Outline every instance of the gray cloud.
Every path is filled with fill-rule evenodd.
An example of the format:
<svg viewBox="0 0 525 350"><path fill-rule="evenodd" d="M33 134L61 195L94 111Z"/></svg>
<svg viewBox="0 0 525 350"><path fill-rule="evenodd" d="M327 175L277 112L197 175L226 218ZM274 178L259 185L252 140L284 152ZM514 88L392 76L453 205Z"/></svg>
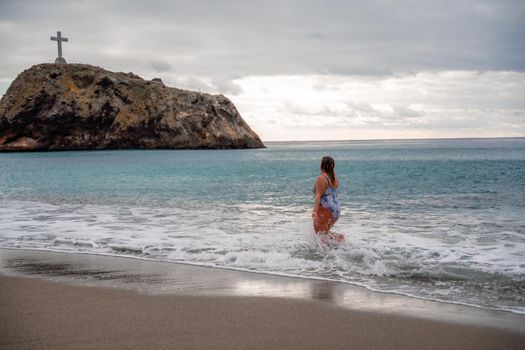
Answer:
<svg viewBox="0 0 525 350"><path fill-rule="evenodd" d="M417 111L410 108L404 106L392 105L391 107L398 116L403 117L411 118L420 117L424 115L421 111Z"/></svg>
<svg viewBox="0 0 525 350"><path fill-rule="evenodd" d="M245 112L263 132L263 137L279 138L278 130L297 130L293 137L299 139L342 138L457 137L525 136L525 73L509 72L453 72L452 71L401 75L393 77L371 77L358 79L352 76L280 77L254 77L249 81L239 81L248 94L238 97L240 113ZM276 120L276 126L264 121L268 119ZM252 95L265 102L257 104ZM276 91L270 88L279 87Z"/></svg>
<svg viewBox="0 0 525 350"><path fill-rule="evenodd" d="M48 38L59 28L70 40L63 50L70 61L80 61L145 74L168 70L174 66L179 74L210 77L230 75L327 74L387 75L400 72L428 70L525 70L525 26L522 19L525 14L525 3L519 0L490 2L480 0L458 1L307 1L270 1L262 2L230 1L159 1L135 2L114 0L100 1L23 1L3 0L0 4L0 38L3 48L0 54L0 77L13 77L23 68L42 61L53 61L56 49Z"/></svg>
<svg viewBox="0 0 525 350"><path fill-rule="evenodd" d="M64 46L64 54L68 62L89 63L117 71L131 71L148 79L159 77L169 86L231 95L242 114L267 140L285 137L281 128L292 127L310 132L292 135L298 138L318 138L317 130L326 130L325 138L365 137L347 132L362 128L391 130L465 130L464 136L491 135L523 135L525 128L523 72L525 72L525 2L521 0L488 1L484 0L371 1L309 0L268 1L216 0L87 1L83 0L0 0L0 96L18 73L37 63L54 61L57 45L48 38L59 30L70 39ZM256 79L270 77L277 82L279 96L271 95L276 86ZM279 76L286 76L293 80L290 87ZM370 137L395 136L377 133Z"/></svg>
<svg viewBox="0 0 525 350"><path fill-rule="evenodd" d="M166 76L169 78L163 78L163 82L169 86L176 87L182 89L197 91L209 93L215 93L219 92L215 90L214 87L209 84L201 79L192 76L190 77L180 77L175 74L171 74Z"/></svg>
<svg viewBox="0 0 525 350"><path fill-rule="evenodd" d="M482 131L486 134L491 132L496 133L522 133L525 129L525 113L522 109L517 111L509 110L500 110L489 113L485 111L464 109L429 112L425 114L417 113L417 118L411 113L407 116L399 117L398 111L391 112L378 110L373 108L364 108L348 106L344 109L336 110L327 106L322 106L315 109L301 108L294 105L285 105L280 110L282 114L294 116L290 118L282 119L281 126L288 128L323 128L328 130L349 129L355 130L362 129L420 130L440 132L445 132L449 130L470 132L470 137L476 135L476 131Z"/></svg>
<svg viewBox="0 0 525 350"><path fill-rule="evenodd" d="M241 86L237 84L233 81L234 79L226 77L220 77L216 78L213 78L211 81L212 86L218 91L219 91L224 94L233 95L233 96L240 95L243 91Z"/></svg>
<svg viewBox="0 0 525 350"><path fill-rule="evenodd" d="M156 72L162 73L163 72L168 72L172 70L173 69L172 65L167 62L160 60L154 60L150 62L150 64L151 68Z"/></svg>

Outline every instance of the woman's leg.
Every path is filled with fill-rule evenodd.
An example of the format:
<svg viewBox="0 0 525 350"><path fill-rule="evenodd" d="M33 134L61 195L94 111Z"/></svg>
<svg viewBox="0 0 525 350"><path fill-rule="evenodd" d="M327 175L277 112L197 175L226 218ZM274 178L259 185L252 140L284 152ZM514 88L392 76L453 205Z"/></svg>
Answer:
<svg viewBox="0 0 525 350"><path fill-rule="evenodd" d="M319 234L320 233L327 233L333 225L336 222L332 222L332 213L327 208L321 207L320 207L318 211L317 219L314 219L313 225L314 227L314 231Z"/></svg>

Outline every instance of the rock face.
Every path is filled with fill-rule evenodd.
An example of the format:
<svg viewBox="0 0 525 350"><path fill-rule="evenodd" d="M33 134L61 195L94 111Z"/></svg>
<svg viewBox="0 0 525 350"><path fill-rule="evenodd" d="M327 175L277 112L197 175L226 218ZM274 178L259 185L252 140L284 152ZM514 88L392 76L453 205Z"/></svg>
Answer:
<svg viewBox="0 0 525 350"><path fill-rule="evenodd" d="M0 101L0 151L59 150L140 148L147 149L228 148L259 148L264 146L257 134L253 132L239 114L232 102L222 95L213 95L167 87L158 79L147 81L131 73L113 73L95 66L75 64L60 65L56 64L39 64L23 72L16 78Z"/></svg>

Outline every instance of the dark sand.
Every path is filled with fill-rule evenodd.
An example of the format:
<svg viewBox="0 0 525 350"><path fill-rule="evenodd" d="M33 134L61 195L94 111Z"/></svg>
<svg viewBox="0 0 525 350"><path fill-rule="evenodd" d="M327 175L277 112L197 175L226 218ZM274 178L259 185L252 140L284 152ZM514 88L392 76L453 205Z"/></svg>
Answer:
<svg viewBox="0 0 525 350"><path fill-rule="evenodd" d="M398 296L380 295L352 286L213 269L119 258L38 252L0 250L0 347L7 349L268 349L525 349L524 316L416 300ZM357 299L367 294L366 300L384 305L384 313L373 306L361 307L363 301L345 299ZM396 309L410 308L413 301L412 313ZM310 291L305 294L300 291L306 288Z"/></svg>

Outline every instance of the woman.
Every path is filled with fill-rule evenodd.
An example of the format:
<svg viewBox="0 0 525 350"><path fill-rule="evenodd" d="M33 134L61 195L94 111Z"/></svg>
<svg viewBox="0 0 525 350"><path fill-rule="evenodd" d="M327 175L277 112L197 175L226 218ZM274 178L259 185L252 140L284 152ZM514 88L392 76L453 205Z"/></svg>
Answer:
<svg viewBox="0 0 525 350"><path fill-rule="evenodd" d="M314 205L312 213L314 229L317 234L330 234L330 230L338 219L340 214L341 208L337 198L337 193L336 191L339 186L339 183L334 171L335 163L334 159L326 155L322 160L320 168L322 173L317 178L313 189L314 195L315 193ZM337 234L332 234L339 241L344 240L344 236Z"/></svg>

